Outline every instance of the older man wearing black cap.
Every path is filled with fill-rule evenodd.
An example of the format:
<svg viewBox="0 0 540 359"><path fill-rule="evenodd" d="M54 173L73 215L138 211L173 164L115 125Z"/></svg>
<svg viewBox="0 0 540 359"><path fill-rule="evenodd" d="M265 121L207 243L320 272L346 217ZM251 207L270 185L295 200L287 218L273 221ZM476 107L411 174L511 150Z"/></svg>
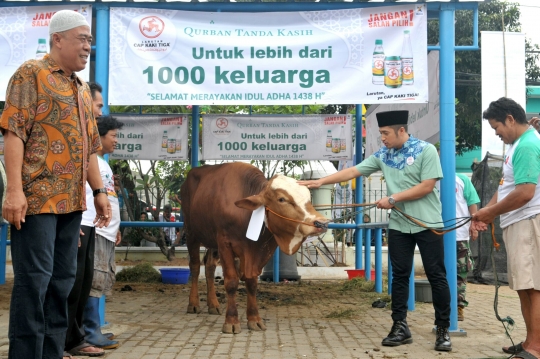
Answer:
<svg viewBox="0 0 540 359"><path fill-rule="evenodd" d="M94 191L94 201L97 212L95 222L98 227L107 226L111 218L111 209L100 175L96 153L102 146L92 110L92 99L88 85L74 74L84 69L89 60L92 38L89 25L83 15L73 11L63 10L54 14L49 23L50 53L40 60L29 60L19 67L11 78L6 93L6 104L0 120L0 127L5 139L5 161L8 184L2 215L11 225L11 244L14 273L14 285L10 307L9 336L9 358L59 358L63 356L67 325L67 299L75 279L78 242L82 211L86 209L85 182L89 183Z"/></svg>
<svg viewBox="0 0 540 359"><path fill-rule="evenodd" d="M377 119L383 147L355 167L348 168L318 180L298 182L311 188L317 188L325 184L331 184L346 181L359 176L368 176L377 171L382 170L387 186L387 196L377 201L377 208L390 209L396 207L405 213L433 226L442 226L441 205L435 184L443 175L436 149L433 145L409 135L407 131L408 111L390 111L377 113ZM389 226L389 251L393 274L392 289L392 318L394 323L390 332L382 342L383 346L396 346L412 343L412 337L406 321L409 286L409 279L412 268L415 246L419 247L425 271L432 288L435 323L437 330L435 350L442 351L452 351L449 333L450 294L444 261L444 246L442 237L411 222L394 210L391 215Z"/></svg>

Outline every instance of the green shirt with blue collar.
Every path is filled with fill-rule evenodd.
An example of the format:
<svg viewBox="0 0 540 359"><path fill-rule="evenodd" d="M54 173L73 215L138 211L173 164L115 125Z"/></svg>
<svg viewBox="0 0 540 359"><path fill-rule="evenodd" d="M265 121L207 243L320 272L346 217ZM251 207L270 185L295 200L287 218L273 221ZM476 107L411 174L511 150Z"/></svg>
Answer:
<svg viewBox="0 0 540 359"><path fill-rule="evenodd" d="M442 170L436 148L432 144L418 139L410 135L408 139L400 149L390 149L383 147L356 166L357 170L366 177L379 170L383 172L387 187L388 196L407 190L419 184L424 180L433 179L439 180L443 177ZM434 187L430 193L419 199L399 202L394 205L405 213L419 220L430 227L437 228L443 227L442 218L442 210L438 190ZM397 211L392 211L388 228L405 233L416 233L426 230L405 218Z"/></svg>

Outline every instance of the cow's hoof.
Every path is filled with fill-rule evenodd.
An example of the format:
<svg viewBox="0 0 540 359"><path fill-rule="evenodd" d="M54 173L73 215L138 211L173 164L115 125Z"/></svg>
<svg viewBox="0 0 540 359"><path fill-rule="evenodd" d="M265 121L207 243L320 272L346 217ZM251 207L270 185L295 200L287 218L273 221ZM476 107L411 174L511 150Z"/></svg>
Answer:
<svg viewBox="0 0 540 359"><path fill-rule="evenodd" d="M222 314L220 309L219 307L217 308L208 308L208 313L212 315L220 315Z"/></svg>
<svg viewBox="0 0 540 359"><path fill-rule="evenodd" d="M190 314L196 314L201 313L201 311L200 307L191 305L188 305L187 313Z"/></svg>
<svg viewBox="0 0 540 359"><path fill-rule="evenodd" d="M262 321L256 322L258 321L248 321L248 329L255 331L266 331L266 327Z"/></svg>
<svg viewBox="0 0 540 359"><path fill-rule="evenodd" d="M234 324L224 323L222 330L223 333L232 334L238 334L241 332L241 328L239 323Z"/></svg>

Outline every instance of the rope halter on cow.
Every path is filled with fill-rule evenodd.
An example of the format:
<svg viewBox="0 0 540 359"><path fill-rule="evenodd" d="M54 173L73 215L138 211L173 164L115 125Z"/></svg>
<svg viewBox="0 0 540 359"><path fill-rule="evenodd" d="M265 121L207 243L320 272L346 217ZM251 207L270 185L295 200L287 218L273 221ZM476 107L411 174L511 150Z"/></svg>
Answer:
<svg viewBox="0 0 540 359"><path fill-rule="evenodd" d="M314 221L314 223L309 223L283 216L273 211L267 207L265 207L266 213L267 218L268 216L268 212L270 212L276 216L289 221L298 223L318 228L324 229L328 229L328 223L323 223L318 221Z"/></svg>

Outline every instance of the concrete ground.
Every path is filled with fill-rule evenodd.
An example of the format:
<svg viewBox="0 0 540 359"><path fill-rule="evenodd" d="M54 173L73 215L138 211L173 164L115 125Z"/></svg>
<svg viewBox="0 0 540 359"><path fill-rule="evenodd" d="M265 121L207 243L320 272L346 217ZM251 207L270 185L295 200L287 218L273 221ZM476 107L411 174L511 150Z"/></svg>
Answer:
<svg viewBox="0 0 540 359"><path fill-rule="evenodd" d="M459 323L460 330L466 331L466 336L452 338L454 351L447 353L434 352L433 309L431 303L417 303L415 311L409 313L408 320L414 339L413 344L393 348L380 346L381 339L388 334L391 324L389 309L373 309L367 302L361 316L354 319L330 319L321 313L330 312L327 299L323 307L319 300L324 293L314 291L309 305L297 305L261 306L260 315L266 320L267 332L250 332L247 328L245 316L245 297L237 299L243 332L235 335L221 333L224 316L207 315L204 301L202 314L186 314L189 290L187 286L177 289L173 297L167 290L149 290L139 289L128 293L116 291L107 303L106 320L112 324L105 331L113 331L122 345L118 348L107 352L103 359L136 359L211 358L215 359L238 358L416 358L422 359L441 358L500 358L509 357L501 351L501 347L510 343L501 324L495 317L493 309L494 287L470 284L468 290L469 307L465 310L466 320ZM501 287L499 293L499 312L501 317L511 316L517 324L511 334L514 341L518 342L524 339L525 329L520 311L518 295L506 287ZM7 358L8 305L4 303L0 308L0 359ZM0 290L7 293L12 285L12 278Z"/></svg>

